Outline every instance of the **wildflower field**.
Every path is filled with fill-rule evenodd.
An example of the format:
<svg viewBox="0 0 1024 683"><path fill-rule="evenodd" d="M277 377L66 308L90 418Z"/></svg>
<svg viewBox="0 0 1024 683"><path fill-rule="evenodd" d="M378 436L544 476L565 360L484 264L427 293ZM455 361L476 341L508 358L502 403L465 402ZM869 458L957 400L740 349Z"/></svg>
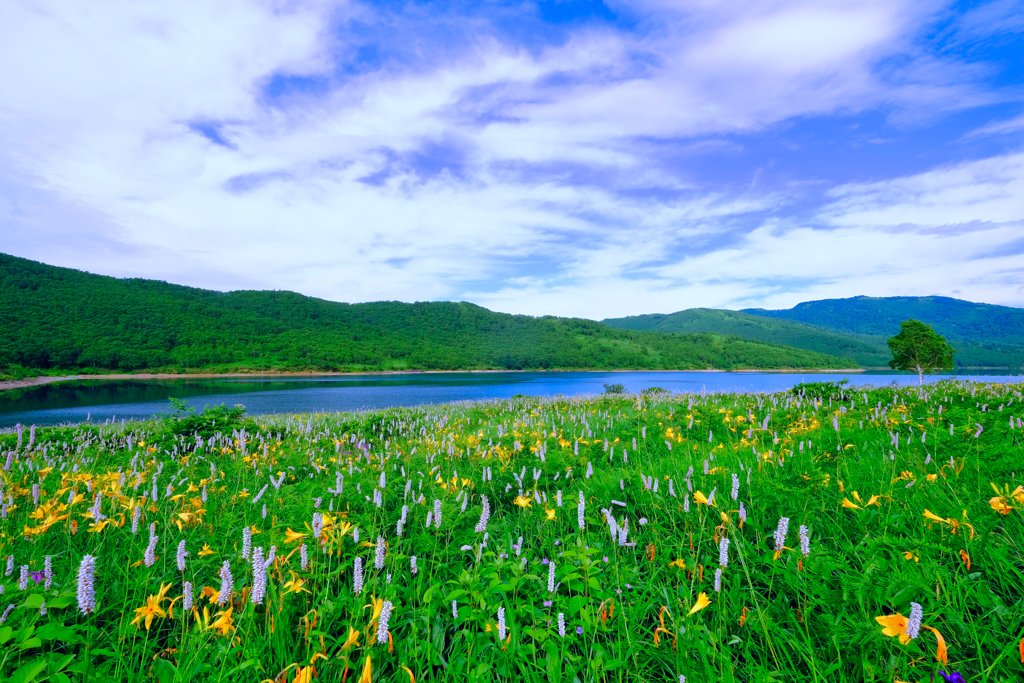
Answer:
<svg viewBox="0 0 1024 683"><path fill-rule="evenodd" d="M362 413L248 418L239 410L216 408L157 421L21 430L0 435L3 504L0 525L0 681L352 681L840 681L1024 681L1024 437L1020 386L941 382L923 387L860 389L806 385L798 393L689 395L664 392L465 403Z"/></svg>

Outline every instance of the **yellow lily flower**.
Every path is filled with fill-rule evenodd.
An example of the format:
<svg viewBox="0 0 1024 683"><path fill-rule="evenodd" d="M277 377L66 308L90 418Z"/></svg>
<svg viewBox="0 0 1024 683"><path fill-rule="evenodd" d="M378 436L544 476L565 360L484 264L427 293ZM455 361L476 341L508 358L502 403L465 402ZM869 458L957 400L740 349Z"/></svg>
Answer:
<svg viewBox="0 0 1024 683"><path fill-rule="evenodd" d="M699 490L694 492L694 503L699 504L708 505L709 502L707 497Z"/></svg>
<svg viewBox="0 0 1024 683"><path fill-rule="evenodd" d="M289 527L286 532L285 541L286 544L294 543L304 538L306 534L294 531Z"/></svg>
<svg viewBox="0 0 1024 683"><path fill-rule="evenodd" d="M919 555L915 552L910 551L906 551L902 553L905 560L912 560L919 564Z"/></svg>
<svg viewBox="0 0 1024 683"><path fill-rule="evenodd" d="M203 548L197 553L200 557L208 555L214 554L214 552L210 547L208 543L204 543Z"/></svg>
<svg viewBox="0 0 1024 683"><path fill-rule="evenodd" d="M669 563L669 566L675 566L685 571L686 567L685 563L681 558Z"/></svg>
<svg viewBox="0 0 1024 683"><path fill-rule="evenodd" d="M363 670L357 683L372 683L372 658L368 655L366 658L366 662Z"/></svg>
<svg viewBox="0 0 1024 683"><path fill-rule="evenodd" d="M516 505L524 509L530 506L533 501L529 498L523 496L519 496L512 502Z"/></svg>
<svg viewBox="0 0 1024 683"><path fill-rule="evenodd" d="M228 609L217 613L216 618L207 628L218 630L222 636L228 636L234 629L232 614L233 607L229 605Z"/></svg>
<svg viewBox="0 0 1024 683"><path fill-rule="evenodd" d="M712 603L705 592L700 592L694 605L687 614L687 616L691 615L705 608Z"/></svg>
<svg viewBox="0 0 1024 683"><path fill-rule="evenodd" d="M106 519L99 522L90 523L87 533L99 533L110 523L110 519Z"/></svg>
<svg viewBox="0 0 1024 683"><path fill-rule="evenodd" d="M296 593L304 591L305 592L310 593L309 589L304 588L305 581L297 576L295 570L289 570L292 580L287 582L282 586L286 589L286 593Z"/></svg>
<svg viewBox="0 0 1024 683"><path fill-rule="evenodd" d="M940 517L931 512L927 509L925 509L923 515L925 518L935 522L944 523L948 523L949 520Z"/></svg>
<svg viewBox="0 0 1024 683"><path fill-rule="evenodd" d="M167 614L162 608L161 603L166 599L166 593L171 586L170 582L163 585L157 595L152 595L147 598L146 604L142 607L135 609L136 617L131 623L141 629L141 623L144 619L146 631L150 630L153 619L156 617L166 618Z"/></svg>
<svg viewBox="0 0 1024 683"><path fill-rule="evenodd" d="M852 502L848 498L844 498L841 504L841 508L856 509L861 509L861 507Z"/></svg>
<svg viewBox="0 0 1024 683"><path fill-rule="evenodd" d="M369 609L373 610L371 618L372 623L376 624L383 607L383 599L370 596L370 603L364 606L364 610Z"/></svg>
<svg viewBox="0 0 1024 683"><path fill-rule="evenodd" d="M349 632L347 638L345 642L342 646L342 650L346 651L352 647L359 647L358 638L361 632L357 630L353 630L351 626L349 626Z"/></svg>
<svg viewBox="0 0 1024 683"><path fill-rule="evenodd" d="M548 521L554 521L556 517L556 510L554 509L545 508L545 514Z"/></svg>
<svg viewBox="0 0 1024 683"><path fill-rule="evenodd" d="M326 531L332 529L341 537L348 535L354 527L354 525L343 520L339 521L335 523L330 515L325 513L324 516L324 530Z"/></svg>

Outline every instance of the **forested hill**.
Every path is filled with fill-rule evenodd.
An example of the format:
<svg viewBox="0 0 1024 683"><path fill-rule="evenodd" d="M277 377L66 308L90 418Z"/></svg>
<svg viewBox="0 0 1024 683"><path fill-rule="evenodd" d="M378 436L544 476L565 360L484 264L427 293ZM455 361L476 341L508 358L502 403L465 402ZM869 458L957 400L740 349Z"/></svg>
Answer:
<svg viewBox="0 0 1024 683"><path fill-rule="evenodd" d="M861 367L885 367L892 356L886 342L900 331L900 321L913 318L932 324L956 348L955 364L962 367L1024 367L1024 310L969 302L941 297L903 297L881 298L856 297L848 299L805 302L789 310L748 309L742 312L714 309L689 309L670 314L651 314L604 320L605 324L622 329L684 333L707 333L735 335L748 339L792 346L852 358Z"/></svg>
<svg viewBox="0 0 1024 683"><path fill-rule="evenodd" d="M737 311L698 308L685 310L670 314L650 314L603 320L602 322L614 328L677 333L709 333L735 335L747 339L785 345L852 358L859 366L872 367L885 366L892 356L884 340L875 336L850 334L790 320L765 317Z"/></svg>
<svg viewBox="0 0 1024 683"><path fill-rule="evenodd" d="M946 297L886 297L882 298L860 296L851 298L809 301L784 310L744 309L744 313L795 321L855 334L890 336L899 332L900 321L912 318L928 323L949 340L1021 346L1024 342L1024 309L970 302Z"/></svg>
<svg viewBox="0 0 1024 683"><path fill-rule="evenodd" d="M742 340L734 336L617 330L590 320L499 314L469 303L335 303L288 292L265 291L216 292L142 279L116 279L0 254L0 368L15 365L37 368L136 370L175 370L300 369L353 371L383 369L472 369L630 368L634 369L831 368L857 367L850 359L783 346Z"/></svg>
<svg viewBox="0 0 1024 683"><path fill-rule="evenodd" d="M871 335L883 340L898 333L900 321L913 318L929 324L958 350L957 364L983 366L1024 366L1024 309L971 302L945 297L886 297L882 298L859 296L850 298L804 302L787 310L747 309L743 312L760 316L796 321L855 335Z"/></svg>

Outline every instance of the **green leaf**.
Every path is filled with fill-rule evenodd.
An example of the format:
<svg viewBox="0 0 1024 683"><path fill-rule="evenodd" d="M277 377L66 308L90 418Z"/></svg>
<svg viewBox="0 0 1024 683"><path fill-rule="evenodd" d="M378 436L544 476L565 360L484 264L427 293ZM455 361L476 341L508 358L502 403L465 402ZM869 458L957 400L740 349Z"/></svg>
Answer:
<svg viewBox="0 0 1024 683"><path fill-rule="evenodd" d="M71 594L63 594L51 600L47 605L48 610L64 608L72 604L75 600L75 596Z"/></svg>
<svg viewBox="0 0 1024 683"><path fill-rule="evenodd" d="M12 638L13 634L13 628L9 626L0 627L0 645L2 645Z"/></svg>
<svg viewBox="0 0 1024 683"><path fill-rule="evenodd" d="M229 679L230 679L232 675L245 670L254 666L258 663L256 659L248 659L243 662L227 674Z"/></svg>
<svg viewBox="0 0 1024 683"><path fill-rule="evenodd" d="M69 654L56 660L52 660L49 668L51 672L59 672L66 668L75 658L74 654Z"/></svg>
<svg viewBox="0 0 1024 683"><path fill-rule="evenodd" d="M46 661L43 657L21 666L9 679L8 683L30 683L35 680L38 675L46 668Z"/></svg>
<svg viewBox="0 0 1024 683"><path fill-rule="evenodd" d="M37 633L38 637L45 641L50 640L58 640L67 643L76 643L80 641L80 638L74 630L57 623L48 623L39 628Z"/></svg>
<svg viewBox="0 0 1024 683"><path fill-rule="evenodd" d="M21 606L27 608L39 609L44 603L44 596L37 594L28 595Z"/></svg>
<svg viewBox="0 0 1024 683"><path fill-rule="evenodd" d="M158 658L154 664L154 672L159 683L173 683L173 682L177 676L177 671L173 664L167 660Z"/></svg>

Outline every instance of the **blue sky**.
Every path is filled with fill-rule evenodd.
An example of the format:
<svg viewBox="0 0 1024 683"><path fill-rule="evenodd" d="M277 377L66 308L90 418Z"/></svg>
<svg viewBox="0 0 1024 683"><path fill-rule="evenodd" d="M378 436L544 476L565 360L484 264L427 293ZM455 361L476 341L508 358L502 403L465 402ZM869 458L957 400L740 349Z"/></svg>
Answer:
<svg viewBox="0 0 1024 683"><path fill-rule="evenodd" d="M536 2L158 1L9 1L0 10L0 251L108 275L153 278L213 289L288 289L337 301L467 300L501 311L600 318L690 308L788 307L804 300L862 295L940 295L1024 307L1024 2L993 2L554 0Z"/></svg>

